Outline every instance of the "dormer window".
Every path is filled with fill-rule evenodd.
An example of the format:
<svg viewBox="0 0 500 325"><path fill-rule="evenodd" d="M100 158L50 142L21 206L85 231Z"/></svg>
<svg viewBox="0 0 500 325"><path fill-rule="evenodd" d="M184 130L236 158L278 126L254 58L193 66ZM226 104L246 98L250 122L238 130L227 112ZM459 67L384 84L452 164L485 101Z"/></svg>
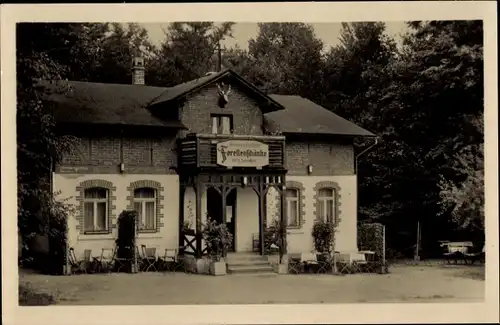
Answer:
<svg viewBox="0 0 500 325"><path fill-rule="evenodd" d="M233 132L231 132L233 128L233 119L232 115L226 114L213 114L211 115L212 127L212 133L215 134L230 134Z"/></svg>

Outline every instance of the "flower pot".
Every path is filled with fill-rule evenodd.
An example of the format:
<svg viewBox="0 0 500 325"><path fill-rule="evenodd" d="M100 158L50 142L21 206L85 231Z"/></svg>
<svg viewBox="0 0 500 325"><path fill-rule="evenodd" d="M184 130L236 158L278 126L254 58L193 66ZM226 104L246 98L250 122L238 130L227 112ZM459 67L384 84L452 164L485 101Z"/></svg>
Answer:
<svg viewBox="0 0 500 325"><path fill-rule="evenodd" d="M210 265L210 274L215 276L226 275L226 263L223 261L220 261L216 262L212 262Z"/></svg>
<svg viewBox="0 0 500 325"><path fill-rule="evenodd" d="M210 266L211 264L209 260L204 258L196 260L196 273L199 274L210 274Z"/></svg>
<svg viewBox="0 0 500 325"><path fill-rule="evenodd" d="M278 264L277 265L277 273L280 274L288 274L288 264L282 263Z"/></svg>

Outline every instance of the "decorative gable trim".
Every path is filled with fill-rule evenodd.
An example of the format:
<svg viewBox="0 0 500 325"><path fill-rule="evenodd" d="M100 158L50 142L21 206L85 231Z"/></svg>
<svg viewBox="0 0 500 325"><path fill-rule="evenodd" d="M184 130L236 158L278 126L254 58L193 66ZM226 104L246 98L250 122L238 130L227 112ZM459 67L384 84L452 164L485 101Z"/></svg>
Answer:
<svg viewBox="0 0 500 325"><path fill-rule="evenodd" d="M223 71L207 76L198 79L199 83L195 80L186 82L187 83L175 86L168 89L149 104L149 108L153 111L155 106L172 102L177 102L181 101L188 96L193 93L210 84L215 84L229 75L235 78L238 82L251 91L266 102L265 109L266 113L286 109L283 105L266 94L232 70L228 69ZM183 87L184 84L186 88L179 91L175 91L175 87ZM169 96L169 92L176 92L171 96Z"/></svg>

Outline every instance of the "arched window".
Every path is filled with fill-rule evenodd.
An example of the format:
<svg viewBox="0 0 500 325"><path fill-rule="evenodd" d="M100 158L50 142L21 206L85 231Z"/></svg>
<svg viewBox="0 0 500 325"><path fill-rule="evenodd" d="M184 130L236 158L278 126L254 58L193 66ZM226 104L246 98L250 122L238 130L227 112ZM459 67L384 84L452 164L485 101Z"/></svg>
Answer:
<svg viewBox="0 0 500 325"><path fill-rule="evenodd" d="M287 227L297 227L301 225L301 221L300 220L301 216L299 202L300 193L298 189L291 188L286 190L287 218Z"/></svg>
<svg viewBox="0 0 500 325"><path fill-rule="evenodd" d="M316 215L318 219L323 221L330 222L334 221L336 217L335 202L335 190L331 188L320 188L317 193L317 213Z"/></svg>
<svg viewBox="0 0 500 325"><path fill-rule="evenodd" d="M156 208L157 210L156 201L156 190L152 188L138 188L134 190L134 209L138 214L138 221L140 230L156 230Z"/></svg>
<svg viewBox="0 0 500 325"><path fill-rule="evenodd" d="M108 200L109 194L107 189L103 188L95 187L84 189L83 209L84 219L84 232L99 232L108 230L108 204L109 204Z"/></svg>

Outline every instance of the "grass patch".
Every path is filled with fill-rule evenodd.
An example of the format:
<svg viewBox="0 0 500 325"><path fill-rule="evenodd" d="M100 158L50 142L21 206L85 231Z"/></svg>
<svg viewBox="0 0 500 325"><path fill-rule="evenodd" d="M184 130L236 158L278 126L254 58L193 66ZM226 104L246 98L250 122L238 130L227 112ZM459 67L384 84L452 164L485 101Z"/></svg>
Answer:
<svg viewBox="0 0 500 325"><path fill-rule="evenodd" d="M56 300L55 297L49 294L45 293L36 292L29 284L19 285L19 306L45 306L55 304Z"/></svg>

